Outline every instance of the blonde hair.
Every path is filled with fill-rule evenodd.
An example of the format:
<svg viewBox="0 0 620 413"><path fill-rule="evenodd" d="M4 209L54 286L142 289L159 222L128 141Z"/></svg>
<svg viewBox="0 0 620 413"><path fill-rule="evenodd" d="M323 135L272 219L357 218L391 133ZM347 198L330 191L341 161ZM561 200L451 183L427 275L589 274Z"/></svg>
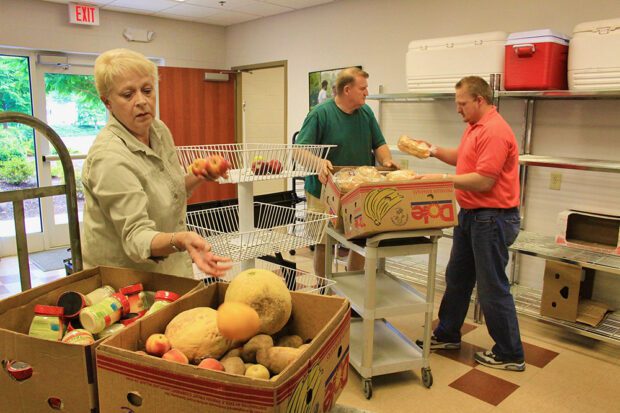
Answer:
<svg viewBox="0 0 620 413"><path fill-rule="evenodd" d="M152 77L155 82L157 79L157 68L155 64L140 53L127 49L120 48L106 51L99 56L95 61L94 70L95 86L100 96L108 98L114 84L119 78L132 72L138 74Z"/></svg>
<svg viewBox="0 0 620 413"><path fill-rule="evenodd" d="M344 90L345 86L355 82L356 78L360 76L367 79L370 75L368 73L357 67L351 67L344 69L338 73L336 81L336 90L338 95L342 94Z"/></svg>

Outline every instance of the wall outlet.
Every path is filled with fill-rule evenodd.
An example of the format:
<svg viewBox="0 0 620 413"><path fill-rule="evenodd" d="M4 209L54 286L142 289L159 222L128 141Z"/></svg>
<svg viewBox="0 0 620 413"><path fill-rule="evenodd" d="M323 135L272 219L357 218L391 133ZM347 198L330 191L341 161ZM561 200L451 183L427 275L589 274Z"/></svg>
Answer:
<svg viewBox="0 0 620 413"><path fill-rule="evenodd" d="M550 176L549 189L554 190L559 190L561 189L562 175L561 173L551 173Z"/></svg>

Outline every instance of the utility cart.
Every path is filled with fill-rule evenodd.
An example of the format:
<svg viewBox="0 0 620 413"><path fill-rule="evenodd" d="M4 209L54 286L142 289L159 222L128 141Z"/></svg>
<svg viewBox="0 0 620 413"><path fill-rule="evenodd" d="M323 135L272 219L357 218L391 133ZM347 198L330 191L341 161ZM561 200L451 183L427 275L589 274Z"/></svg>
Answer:
<svg viewBox="0 0 620 413"><path fill-rule="evenodd" d="M364 394L367 399L372 398L372 377L380 375L421 368L422 384L429 389L433 382L429 361L432 317L435 286L435 276L438 241L443 234L440 229L431 229L382 233L363 240L347 240L343 233L330 227L326 231L326 278L336 281L331 288L336 294L348 298L352 307L361 317L351 322L350 339L350 363L362 377ZM415 255L428 254L428 271L426 296L386 270L385 261L389 257ZM390 316L415 314L425 312L423 349L407 338L385 319ZM337 242L366 258L365 271L341 272L332 272L333 246Z"/></svg>

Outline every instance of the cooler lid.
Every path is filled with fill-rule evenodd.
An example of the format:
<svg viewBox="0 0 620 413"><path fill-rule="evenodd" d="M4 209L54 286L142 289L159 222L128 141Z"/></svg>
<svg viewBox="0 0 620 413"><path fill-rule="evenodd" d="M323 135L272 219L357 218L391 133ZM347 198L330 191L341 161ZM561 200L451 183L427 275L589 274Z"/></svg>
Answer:
<svg viewBox="0 0 620 413"><path fill-rule="evenodd" d="M598 20L599 21L584 22L576 25L573 30L573 34L578 33L590 32L594 33L603 34L607 34L607 33L620 30L620 18L614 18L616 19Z"/></svg>
<svg viewBox="0 0 620 413"><path fill-rule="evenodd" d="M487 44L499 43L504 44L508 35L501 31L496 31L494 32L488 32L466 35L445 37L428 39L416 40L409 42L409 49L419 49L438 48L460 46L481 46Z"/></svg>
<svg viewBox="0 0 620 413"><path fill-rule="evenodd" d="M509 34L506 45L512 45L524 43L544 43L551 42L563 45L568 45L569 43L570 37L561 33L553 31L552 29L542 29L538 30L519 32Z"/></svg>

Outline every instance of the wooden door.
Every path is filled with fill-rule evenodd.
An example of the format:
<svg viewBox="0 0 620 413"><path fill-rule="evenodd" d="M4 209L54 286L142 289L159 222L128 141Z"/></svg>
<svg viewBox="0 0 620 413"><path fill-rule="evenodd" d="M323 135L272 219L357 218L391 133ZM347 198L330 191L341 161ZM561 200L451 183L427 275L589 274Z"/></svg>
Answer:
<svg viewBox="0 0 620 413"><path fill-rule="evenodd" d="M234 143L235 129L234 115L235 111L234 100L234 76L227 82L208 82L204 80L204 72L217 72L215 70L169 67L159 67L159 108L160 118L171 130L176 146L217 144ZM209 182L196 189L187 203L198 203L217 200L237 198L236 184L219 184Z"/></svg>

